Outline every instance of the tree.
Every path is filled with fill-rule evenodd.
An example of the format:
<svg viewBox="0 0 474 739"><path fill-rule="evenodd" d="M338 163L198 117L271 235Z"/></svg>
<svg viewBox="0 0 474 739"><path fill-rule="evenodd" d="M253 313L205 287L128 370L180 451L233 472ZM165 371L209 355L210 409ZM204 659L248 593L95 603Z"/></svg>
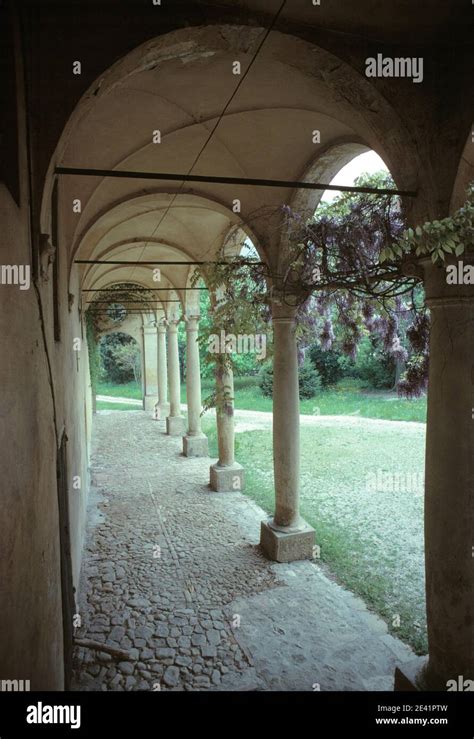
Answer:
<svg viewBox="0 0 474 739"><path fill-rule="evenodd" d="M139 382L141 378L141 362L140 351L136 342L130 343L117 346L114 351L114 357L118 366L125 371L132 371L135 382Z"/></svg>
<svg viewBox="0 0 474 739"><path fill-rule="evenodd" d="M303 363L298 374L299 388L299 395L301 399L307 399L312 398L321 390L321 378L318 372L308 358ZM273 397L273 364L267 364L260 370L259 383L261 391L264 396Z"/></svg>
<svg viewBox="0 0 474 739"><path fill-rule="evenodd" d="M103 337L100 342L100 359L102 374L105 379L109 381L121 383L130 381L133 377L137 383L140 379L141 367L140 351L136 342L131 336L122 332L114 332Z"/></svg>

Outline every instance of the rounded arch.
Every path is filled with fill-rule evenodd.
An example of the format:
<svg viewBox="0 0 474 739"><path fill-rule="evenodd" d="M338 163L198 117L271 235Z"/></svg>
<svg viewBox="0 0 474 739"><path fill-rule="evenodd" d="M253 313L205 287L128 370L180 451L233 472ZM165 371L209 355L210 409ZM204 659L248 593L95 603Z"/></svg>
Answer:
<svg viewBox="0 0 474 739"><path fill-rule="evenodd" d="M256 240L251 228L244 223L226 206L218 201L195 194L181 194L174 205L177 225L174 232L158 236L150 236L157 210L168 208L170 193L159 189L140 194L137 198L121 200L92 221L79 242L75 245L71 260L69 276L71 281L74 258L100 260L104 263L80 265L80 289L89 290L117 282L139 281L144 287L155 290L157 309L165 316L175 316L177 305L168 301L180 300L179 306L183 312L190 309L197 310L200 302L190 289L193 270L191 262L214 258L228 234L238 232L242 242L251 235ZM156 266L140 263L155 262L175 262L169 265L163 264ZM201 218L201 227L190 228L196 223L196 218ZM178 222L182 216L184 223L184 231L180 230ZM114 265L113 261L123 261L127 264ZM157 271L160 277L155 281Z"/></svg>
<svg viewBox="0 0 474 739"><path fill-rule="evenodd" d="M307 98L334 121L343 121L370 147L380 153L401 185L413 188L420 170L417 152L406 129L397 112L365 76L346 62L321 47L295 36L274 30L269 37L260 58L261 64L276 64L281 72L290 70L299 76L309 94L308 84L315 86ZM78 127L104 98L116 91L133 76L170 66L186 72L197 68L202 69L209 59L214 63L226 55L250 55L255 51L265 29L258 27L246 27L243 35L241 26L221 25L182 28L152 39L137 47L110 67L92 84L76 106L65 127L50 163L44 189L41 211L43 232L48 230L48 207L51 191L54 166L63 160L69 145L73 142ZM209 121L220 111L209 106ZM266 103L259 105L255 100L255 106L262 108Z"/></svg>
<svg viewBox="0 0 474 739"><path fill-rule="evenodd" d="M123 307L125 314L124 318L120 325L132 316L139 316L143 325L147 323L155 323L157 319L158 308L156 298L142 283L128 279L109 279L110 275L101 274L102 280L94 283L94 287L85 289L84 294L88 300L83 299L82 307L87 306L85 310L94 310L104 314L104 319L108 318L108 310L113 306ZM110 317L113 324L118 325L117 321Z"/></svg>
<svg viewBox="0 0 474 739"><path fill-rule="evenodd" d="M370 147L361 141L351 140L345 140L332 144L321 151L302 174L301 180L314 183L321 182L329 184L339 171L347 164L360 154L370 151ZM323 195L324 190L307 190L301 189L296 191L290 204L292 209L309 214L315 211Z"/></svg>
<svg viewBox="0 0 474 739"><path fill-rule="evenodd" d="M80 253L87 249L87 239L91 239L97 231L100 235L100 240L104 239L112 229L135 218L143 217L159 210L165 211L169 206L172 198L178 196L178 201L173 207L177 210L182 208L208 211L218 214L234 225L238 225L250 238L253 242L258 244L258 238L249 225L224 202L215 197L203 195L196 191L192 193L182 192L168 188L156 188L144 190L142 188L135 194L125 196L121 199L110 204L88 221L80 233L74 238L71 253L72 260ZM143 238L136 235L127 239L127 243L132 243ZM146 240L150 242L163 242L162 238L158 239L147 235ZM175 248L180 248L187 254L187 249L181 245L174 244Z"/></svg>

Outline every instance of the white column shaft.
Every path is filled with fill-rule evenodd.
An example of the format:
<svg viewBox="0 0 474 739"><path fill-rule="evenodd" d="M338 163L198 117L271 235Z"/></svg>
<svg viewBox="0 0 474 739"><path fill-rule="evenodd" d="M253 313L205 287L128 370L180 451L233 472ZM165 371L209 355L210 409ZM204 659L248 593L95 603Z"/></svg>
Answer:
<svg viewBox="0 0 474 739"><path fill-rule="evenodd" d="M186 383L187 397L188 419L188 435L192 436L201 434L201 389L200 362L198 338L198 318L194 317L189 317L186 326Z"/></svg>
<svg viewBox="0 0 474 739"><path fill-rule="evenodd" d="M169 417L180 417L180 379L179 356L177 328L177 322L171 321L168 326L168 380L170 403Z"/></svg>

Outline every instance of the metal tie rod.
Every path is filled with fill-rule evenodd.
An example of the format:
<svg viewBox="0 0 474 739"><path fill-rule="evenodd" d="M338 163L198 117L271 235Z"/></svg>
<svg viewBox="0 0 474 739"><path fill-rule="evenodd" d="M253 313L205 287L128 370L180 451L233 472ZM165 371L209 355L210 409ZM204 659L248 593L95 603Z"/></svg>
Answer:
<svg viewBox="0 0 474 739"><path fill-rule="evenodd" d="M90 176L99 177L126 178L168 181L209 183L233 185L245 185L257 187L266 187L289 188L320 190L330 190L344 192L354 192L379 195L394 195L410 197L416 197L416 191L406 191L395 189L377 188L358 186L333 185L320 183L267 179L198 175L171 173L160 173L86 168L56 167L54 171L58 175Z"/></svg>
<svg viewBox="0 0 474 739"><path fill-rule="evenodd" d="M138 262L122 260L84 260L78 259L73 261L76 264L93 264L116 265L142 266L165 265L185 266L194 265L209 265L207 264L240 266L245 265L262 265L262 262L257 260L236 262L235 263L227 261L140 261Z"/></svg>
<svg viewBox="0 0 474 739"><path fill-rule="evenodd" d="M181 290L204 290L208 291L210 289L206 287L167 287L163 288L135 288L128 290L126 288L120 289L111 288L97 289L82 289L81 291L85 293L94 292L106 292L115 293L119 295L124 293L133 292L143 292Z"/></svg>

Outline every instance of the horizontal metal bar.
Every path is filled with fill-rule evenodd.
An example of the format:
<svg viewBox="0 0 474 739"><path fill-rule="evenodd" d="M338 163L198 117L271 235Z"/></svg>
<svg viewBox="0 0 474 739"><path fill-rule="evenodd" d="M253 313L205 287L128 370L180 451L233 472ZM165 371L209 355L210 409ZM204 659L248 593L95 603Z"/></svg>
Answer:
<svg viewBox="0 0 474 739"><path fill-rule="evenodd" d="M107 309L103 307L98 307L96 311L96 309L90 312L103 312L108 313L110 309L111 308ZM162 300L164 301L160 301L160 303L181 303L181 301L179 300ZM134 309L136 308L132 309L125 309L127 313L128 312L140 312L140 309ZM85 305L93 305L93 303L88 303L86 304L82 304ZM118 307L122 304L118 303ZM90 310L90 308L86 308L86 310ZM110 304L111 307L113 307L113 304ZM156 309L156 306L151 309Z"/></svg>
<svg viewBox="0 0 474 739"><path fill-rule="evenodd" d="M232 265L232 263L227 261L143 261L137 262L118 260L74 260L74 263L79 264L96 264L115 265L142 266L165 265L185 266L192 265L205 265L209 264L220 265ZM246 264L250 265L255 264L261 265L260 260L253 260L251 261L247 261L239 262L238 265Z"/></svg>
<svg viewBox="0 0 474 739"><path fill-rule="evenodd" d="M169 291L172 290L178 291L179 290L185 291L190 290L203 290L207 291L210 289L206 287L168 287L164 288L131 288L130 291L135 292ZM108 292L120 294L120 293L127 292L127 288L105 288L103 289L82 289L82 293L97 292Z"/></svg>
<svg viewBox="0 0 474 739"><path fill-rule="evenodd" d="M92 315L95 315L108 316L112 318L108 312L103 310L88 310L86 311ZM138 314L144 312L140 310L127 310L126 313L129 314Z"/></svg>
<svg viewBox="0 0 474 739"><path fill-rule="evenodd" d="M55 174L62 175L88 176L158 180L186 182L194 182L237 185L246 185L260 187L271 187L337 191L344 192L354 192L379 195L395 195L411 197L416 197L416 191L404 191L396 189L376 188L357 186L334 185L319 183L280 180L238 177L211 176L171 173L160 173L116 170L66 167L55 167Z"/></svg>
<svg viewBox="0 0 474 739"><path fill-rule="evenodd" d="M169 300L163 300L159 302L161 303L180 303L181 301L177 299L171 299ZM94 305L93 301L89 303L83 303L83 305ZM109 304L105 303L102 305L109 305L112 307L114 306L114 302ZM119 306L123 304L119 301L116 305ZM99 310L107 310L106 308L100 307ZM99 303L95 304L99 306L101 305L100 301ZM129 303L135 305L137 304L135 303ZM146 303L144 303L144 305L149 305Z"/></svg>
<svg viewBox="0 0 474 739"><path fill-rule="evenodd" d="M116 301L96 300L91 300L83 303L83 305L89 305L104 306L102 305L110 306L119 305L117 306L126 305L149 305L155 301L149 300L150 301L140 300L134 300L124 301L120 300ZM170 301L160 300L158 299L160 303ZM182 302L178 300L177 302Z"/></svg>

